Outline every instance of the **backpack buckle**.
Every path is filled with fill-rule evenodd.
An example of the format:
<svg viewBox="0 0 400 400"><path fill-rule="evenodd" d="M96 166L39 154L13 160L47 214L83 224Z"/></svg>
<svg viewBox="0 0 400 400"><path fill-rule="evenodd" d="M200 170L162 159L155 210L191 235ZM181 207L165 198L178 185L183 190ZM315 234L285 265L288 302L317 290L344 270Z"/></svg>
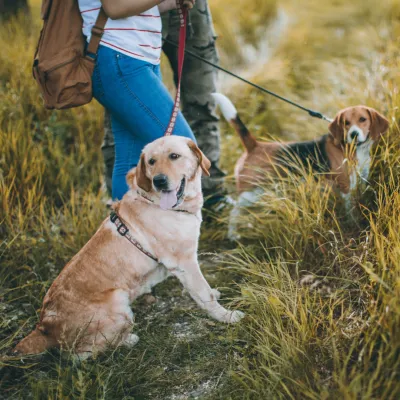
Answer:
<svg viewBox="0 0 400 400"><path fill-rule="evenodd" d="M90 52L86 52L85 57L87 59L93 62L94 60L95 62L97 58L97 54L92 53Z"/></svg>
<svg viewBox="0 0 400 400"><path fill-rule="evenodd" d="M100 38L103 36L104 30L104 29L99 27L95 25L93 26L91 31L92 35L96 36Z"/></svg>

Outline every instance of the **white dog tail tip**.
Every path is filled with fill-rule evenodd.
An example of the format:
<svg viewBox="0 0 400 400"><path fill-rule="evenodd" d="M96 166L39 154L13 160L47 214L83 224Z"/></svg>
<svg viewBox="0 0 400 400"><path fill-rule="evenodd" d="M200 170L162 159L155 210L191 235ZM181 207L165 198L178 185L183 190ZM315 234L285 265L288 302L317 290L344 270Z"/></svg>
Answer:
<svg viewBox="0 0 400 400"><path fill-rule="evenodd" d="M240 137L247 151L251 151L255 148L257 144L256 140L241 120L239 116L235 107L229 98L224 95L220 93L213 93L212 95L220 109L224 117L234 128Z"/></svg>

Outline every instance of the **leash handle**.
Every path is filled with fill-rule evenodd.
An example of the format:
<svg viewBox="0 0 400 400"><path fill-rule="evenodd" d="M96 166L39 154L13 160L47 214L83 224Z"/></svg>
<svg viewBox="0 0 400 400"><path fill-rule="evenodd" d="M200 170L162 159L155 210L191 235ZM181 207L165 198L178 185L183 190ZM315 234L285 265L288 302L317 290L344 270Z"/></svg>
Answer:
<svg viewBox="0 0 400 400"><path fill-rule="evenodd" d="M180 107L181 81L184 60L185 52L186 39L187 23L188 9L181 4L181 0L176 0L177 8L180 20L179 42L178 47L178 81L175 99L169 123L167 128L163 136L170 136L173 132Z"/></svg>

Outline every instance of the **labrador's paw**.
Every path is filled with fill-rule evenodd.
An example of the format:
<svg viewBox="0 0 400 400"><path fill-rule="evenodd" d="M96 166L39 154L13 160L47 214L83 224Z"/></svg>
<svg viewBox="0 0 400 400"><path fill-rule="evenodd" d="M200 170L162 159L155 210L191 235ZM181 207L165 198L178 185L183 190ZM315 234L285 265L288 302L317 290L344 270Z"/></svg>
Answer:
<svg viewBox="0 0 400 400"><path fill-rule="evenodd" d="M121 341L120 345L125 346L129 348L130 348L137 344L139 340L139 338L137 335L133 334L129 334L126 339L122 342Z"/></svg>
<svg viewBox="0 0 400 400"><path fill-rule="evenodd" d="M245 315L243 312L236 310L234 311L227 311L222 315L216 318L218 321L226 323L236 323L240 321Z"/></svg>
<svg viewBox="0 0 400 400"><path fill-rule="evenodd" d="M230 312L230 317L228 321L226 322L231 323L236 323L238 322L245 317L245 313L241 311L237 310Z"/></svg>

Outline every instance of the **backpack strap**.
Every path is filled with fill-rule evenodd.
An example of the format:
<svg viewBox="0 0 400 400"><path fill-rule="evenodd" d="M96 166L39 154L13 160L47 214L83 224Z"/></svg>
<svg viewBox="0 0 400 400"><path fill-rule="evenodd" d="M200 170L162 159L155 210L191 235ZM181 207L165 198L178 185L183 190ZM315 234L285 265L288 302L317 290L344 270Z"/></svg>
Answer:
<svg viewBox="0 0 400 400"><path fill-rule="evenodd" d="M101 7L96 22L91 31L91 38L88 45L86 52L87 53L89 53L93 55L97 55L97 51L102 37L104 32L104 28L108 19L108 17L103 8L104 7Z"/></svg>

